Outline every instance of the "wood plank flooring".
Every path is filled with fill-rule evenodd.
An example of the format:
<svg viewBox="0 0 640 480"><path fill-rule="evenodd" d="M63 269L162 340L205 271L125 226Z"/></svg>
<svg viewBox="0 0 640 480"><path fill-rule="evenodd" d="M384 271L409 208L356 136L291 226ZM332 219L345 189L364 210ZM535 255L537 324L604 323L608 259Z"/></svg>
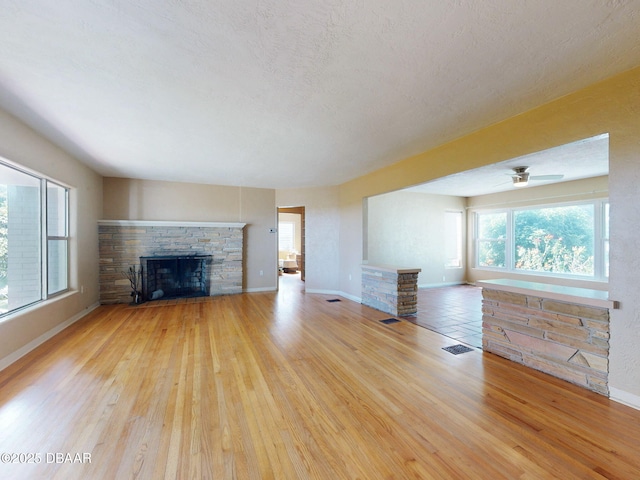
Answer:
<svg viewBox="0 0 640 480"><path fill-rule="evenodd" d="M454 355L441 349L456 341L406 321L388 325L379 322L389 316L347 300L327 302L331 297L283 289L278 293L251 293L162 306L103 306L0 373L0 453L39 454L40 463L0 463L0 478L121 479L298 479L406 479L640 479L640 412L588 391L480 351ZM28 457L5 457L1 459L20 462Z"/></svg>

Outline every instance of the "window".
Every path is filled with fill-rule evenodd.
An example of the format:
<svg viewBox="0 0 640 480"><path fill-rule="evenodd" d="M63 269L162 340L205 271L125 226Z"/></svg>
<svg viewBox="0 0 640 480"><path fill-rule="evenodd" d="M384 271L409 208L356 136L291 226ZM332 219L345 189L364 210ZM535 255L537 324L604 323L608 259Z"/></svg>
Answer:
<svg viewBox="0 0 640 480"><path fill-rule="evenodd" d="M295 222L290 222L285 221L279 222L278 235L278 239L279 243L278 250L283 251L290 252L295 250Z"/></svg>
<svg viewBox="0 0 640 480"><path fill-rule="evenodd" d="M477 265L483 267L497 267L501 268L506 267L506 244L507 222L507 216L506 212L496 212L494 213L478 213L476 229L477 233Z"/></svg>
<svg viewBox="0 0 640 480"><path fill-rule="evenodd" d="M68 251L69 247L68 202L69 190L65 187L0 162L0 316L47 298L68 289Z"/></svg>
<svg viewBox="0 0 640 480"><path fill-rule="evenodd" d="M603 221L603 254L604 260L603 264L604 276L608 278L609 276L609 203L605 203L604 208L602 214L603 218L602 223Z"/></svg>
<svg viewBox="0 0 640 480"><path fill-rule="evenodd" d="M462 212L458 211L447 211L445 214L445 256L445 268L462 268Z"/></svg>
<svg viewBox="0 0 640 480"><path fill-rule="evenodd" d="M551 207L514 211L514 228L515 268L519 270L585 275L594 276L594 204Z"/></svg>
<svg viewBox="0 0 640 480"><path fill-rule="evenodd" d="M476 267L498 268L516 272L527 272L539 274L588 277L599 280L605 280L608 276L608 204L604 199L590 202L534 207L502 211L477 212L476 217Z"/></svg>
<svg viewBox="0 0 640 480"><path fill-rule="evenodd" d="M62 186L46 181L47 233L47 294L52 295L67 290L68 270L68 249L69 245L68 230L68 190Z"/></svg>

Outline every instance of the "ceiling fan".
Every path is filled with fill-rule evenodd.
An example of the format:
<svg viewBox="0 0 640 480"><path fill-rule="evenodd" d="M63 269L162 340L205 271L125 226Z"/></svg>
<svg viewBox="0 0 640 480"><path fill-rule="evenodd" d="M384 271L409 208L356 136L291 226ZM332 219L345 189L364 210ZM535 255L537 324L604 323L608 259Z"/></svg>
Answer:
<svg viewBox="0 0 640 480"><path fill-rule="evenodd" d="M512 182L514 187L523 187L527 186L529 181L561 180L564 176L563 174L547 175L531 175L528 171L529 167L525 166L521 166L519 167L512 167L513 173L509 174L512 178Z"/></svg>

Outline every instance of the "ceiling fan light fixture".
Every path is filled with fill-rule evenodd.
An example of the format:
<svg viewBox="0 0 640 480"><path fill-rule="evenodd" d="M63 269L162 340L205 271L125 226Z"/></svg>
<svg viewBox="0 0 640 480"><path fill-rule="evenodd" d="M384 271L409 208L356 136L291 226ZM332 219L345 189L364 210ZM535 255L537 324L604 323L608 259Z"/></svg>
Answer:
<svg viewBox="0 0 640 480"><path fill-rule="evenodd" d="M514 176L513 179L513 186L516 187L526 187L528 184L529 177L528 173L520 176Z"/></svg>
<svg viewBox="0 0 640 480"><path fill-rule="evenodd" d="M527 187L529 179L529 174L527 171L528 167L516 167L512 169L514 170L514 175L512 175L513 185L515 187Z"/></svg>

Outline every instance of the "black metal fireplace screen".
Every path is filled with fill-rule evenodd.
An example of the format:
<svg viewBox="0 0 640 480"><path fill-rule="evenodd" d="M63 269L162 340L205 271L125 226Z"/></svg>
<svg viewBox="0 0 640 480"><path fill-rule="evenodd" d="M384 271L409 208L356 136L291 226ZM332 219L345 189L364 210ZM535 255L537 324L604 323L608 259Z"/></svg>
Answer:
<svg viewBox="0 0 640 480"><path fill-rule="evenodd" d="M143 299L147 301L161 299L206 296L210 295L209 269L212 262L212 256L191 255L193 256L164 256L140 257L142 272L142 287Z"/></svg>

